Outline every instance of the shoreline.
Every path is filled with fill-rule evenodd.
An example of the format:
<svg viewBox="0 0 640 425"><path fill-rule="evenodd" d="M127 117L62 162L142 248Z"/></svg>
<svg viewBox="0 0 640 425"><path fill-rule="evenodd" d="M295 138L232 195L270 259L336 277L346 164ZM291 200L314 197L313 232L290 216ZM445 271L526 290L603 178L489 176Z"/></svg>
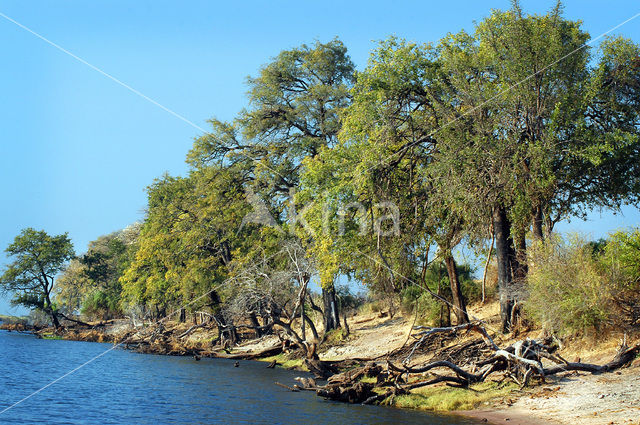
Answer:
<svg viewBox="0 0 640 425"><path fill-rule="evenodd" d="M613 424L639 424L633 418L640 416L640 356L624 370L596 375L576 372L550 379L547 383L533 387L524 392L514 390L506 396L500 394L487 402L476 403L476 408L436 409L410 405L399 405L395 399L388 407L430 412L439 415L450 415L475 419L486 423L501 424L505 423L526 425L565 424L571 425L577 423L588 425ZM160 341L145 341L143 345L140 340L125 343L121 347L145 354L184 356L222 358L238 360L277 361L279 367L287 369L305 371L302 360L276 346L277 337L273 335L256 339L249 339L230 349L211 345L213 330L202 328L176 343L176 336L182 334L190 325L171 322L170 330L163 330L166 340ZM395 341L403 341L407 335L397 331L406 327L406 322L402 319L386 320L374 325L368 320L365 328L371 330L369 335L362 329L356 329L355 336L336 345L329 344L320 354L323 361L329 361L344 371L357 364L362 365L371 361L370 352L384 353L393 351ZM123 339L130 338L135 329L125 319L111 321L92 328L73 326L54 338L87 342L120 343ZM33 334L41 339L52 336L53 328L27 330L19 326L3 324L0 329ZM610 350L600 352L594 361L601 361L610 357ZM369 336L381 344L368 351L370 344ZM439 390L446 387L429 387ZM638 407L634 410L634 401Z"/></svg>

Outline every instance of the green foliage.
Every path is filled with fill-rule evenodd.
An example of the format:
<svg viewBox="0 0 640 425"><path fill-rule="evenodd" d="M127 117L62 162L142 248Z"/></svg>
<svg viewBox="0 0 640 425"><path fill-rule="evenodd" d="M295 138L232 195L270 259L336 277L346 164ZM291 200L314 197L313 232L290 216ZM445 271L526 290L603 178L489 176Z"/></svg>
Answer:
<svg viewBox="0 0 640 425"><path fill-rule="evenodd" d="M119 314L120 310L120 293L111 293L104 291L96 291L88 296L83 303L81 312L85 317L94 318L107 319L111 318L115 315Z"/></svg>
<svg viewBox="0 0 640 425"><path fill-rule="evenodd" d="M627 231L619 231L611 234L599 256L599 266L602 274L612 289L614 302L617 309L616 322L624 326L640 326L640 228L634 228Z"/></svg>
<svg viewBox="0 0 640 425"><path fill-rule="evenodd" d="M56 300L61 309L71 314L81 313L91 319L108 319L122 315L121 302L122 287L119 280L131 261L133 254L137 249L138 226L132 226L123 230L107 235L102 236L89 244L88 251L83 255L71 261L60 276L56 290Z"/></svg>
<svg viewBox="0 0 640 425"><path fill-rule="evenodd" d="M589 243L575 235L567 240L557 237L545 244L534 246L530 253L529 291L530 295L525 305L525 309L532 318L547 328L559 334L582 333L600 329L607 326L636 326L640 324L640 230L636 228L627 231L613 232L607 239Z"/></svg>
<svg viewBox="0 0 640 425"><path fill-rule="evenodd" d="M13 261L7 265L4 272L0 277L0 290L13 294L12 304L43 310L50 315L53 322L57 327L56 307L51 301L51 293L54 287L54 280L56 276L64 267L67 262L74 257L73 246L67 234L51 236L44 231L28 228L23 230L5 250L8 255Z"/></svg>
<svg viewBox="0 0 640 425"><path fill-rule="evenodd" d="M558 236L544 244L535 245L530 251L528 280L529 284L529 296L524 306L528 315L545 328L559 335L578 333L585 333L601 329L612 322L614 311L613 299L615 295L615 290L600 272L590 244L575 235L566 240Z"/></svg>
<svg viewBox="0 0 640 425"><path fill-rule="evenodd" d="M600 263L610 282L615 283L620 291L631 292L640 290L640 228L634 228L628 231L619 231L612 234L609 237L604 243L604 247L597 253L601 253L600 258Z"/></svg>

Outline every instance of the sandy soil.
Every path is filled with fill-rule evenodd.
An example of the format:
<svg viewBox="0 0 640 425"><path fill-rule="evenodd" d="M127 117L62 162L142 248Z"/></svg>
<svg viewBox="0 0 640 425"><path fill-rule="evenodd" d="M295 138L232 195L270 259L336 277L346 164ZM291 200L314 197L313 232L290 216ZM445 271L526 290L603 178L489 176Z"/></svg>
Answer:
<svg viewBox="0 0 640 425"><path fill-rule="evenodd" d="M411 322L401 317L395 317L394 319L384 318L380 318L375 315L367 316L355 316L349 320L349 325L351 334L344 344L334 346L325 351L320 353L321 360L341 360L358 358L365 359L381 357L399 347L403 345L411 328Z"/></svg>
<svg viewBox="0 0 640 425"><path fill-rule="evenodd" d="M640 358L630 367L616 372L597 375L585 373L572 373L561 376L555 376L548 380L547 384L527 390L519 397L515 395L507 400L498 400L493 408L460 413L482 419L492 423L505 423L526 425L547 424L591 425L626 424L640 425ZM358 315L349 320L351 335L347 340L321 353L322 360L342 360L352 358L374 358L381 357L404 344L412 323L412 318L397 316L393 319L381 318L375 315L363 316ZM566 358L573 359L580 357L584 361L602 364L612 359L615 354L619 340L612 339L609 343L600 344L597 348L576 342L571 344L578 349L561 352ZM482 311L473 312L479 315L493 316L490 306ZM424 359L417 355L413 360L418 363ZM510 341L500 341L501 345Z"/></svg>
<svg viewBox="0 0 640 425"><path fill-rule="evenodd" d="M527 411L533 416L566 424L594 425L599 424L640 424L640 362L636 361L636 365L616 372L597 375L583 373L577 374L570 374L556 379L534 394L520 398L507 411Z"/></svg>

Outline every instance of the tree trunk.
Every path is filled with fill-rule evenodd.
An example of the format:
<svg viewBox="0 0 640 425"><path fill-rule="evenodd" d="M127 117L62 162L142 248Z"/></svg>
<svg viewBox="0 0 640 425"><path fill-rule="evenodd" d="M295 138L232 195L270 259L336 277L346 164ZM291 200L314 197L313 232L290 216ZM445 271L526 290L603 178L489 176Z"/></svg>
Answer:
<svg viewBox="0 0 640 425"><path fill-rule="evenodd" d="M49 314L51 317L53 326L56 329L60 328L60 324L56 313L51 302L50 296L46 288L45 291L45 297L46 303L47 303L45 312Z"/></svg>
<svg viewBox="0 0 640 425"><path fill-rule="evenodd" d="M532 223L532 227L533 239L539 241L543 241L544 237L543 232L543 222L542 207L539 205L537 205L534 210L533 218Z"/></svg>
<svg viewBox="0 0 640 425"><path fill-rule="evenodd" d="M526 241L525 232L522 231L517 234L515 241L515 246L510 249L512 253L512 258L511 262L512 268L512 274L514 282L519 285L523 284L526 279L528 271L526 248Z"/></svg>
<svg viewBox="0 0 640 425"><path fill-rule="evenodd" d="M313 322L309 317L309 316L305 314L304 317L304 319L309 327L311 331L313 337L316 341L319 340L319 336L317 332L317 330Z"/></svg>
<svg viewBox="0 0 640 425"><path fill-rule="evenodd" d="M450 308L448 303L440 302L440 309L439 326L441 327L446 326L450 326ZM438 283L437 292L436 294L443 299L446 299L442 295L442 289L440 283Z"/></svg>
<svg viewBox="0 0 640 425"><path fill-rule="evenodd" d="M322 288L322 292L324 311L323 309L324 329L325 333L331 330L336 329L341 327L339 319L339 312L338 305L335 292L335 288L332 284L332 286L328 288Z"/></svg>
<svg viewBox="0 0 640 425"><path fill-rule="evenodd" d="M260 324L254 312L250 312L249 315L249 319L256 333L256 337L259 338L263 335L262 331L260 328Z"/></svg>
<svg viewBox="0 0 640 425"><path fill-rule="evenodd" d="M511 261L513 249L512 243L512 239L510 235L511 225L506 215L504 207L500 206L494 210L493 216L495 237L499 296L500 304L500 310L503 332L509 332L511 328L511 318L514 301L512 268Z"/></svg>
<svg viewBox="0 0 640 425"><path fill-rule="evenodd" d="M451 254L451 252L448 252L444 259L450 283L453 300L453 309L456 317L457 325L469 322L469 318L467 312L465 303L460 284L457 270L455 260Z"/></svg>
<svg viewBox="0 0 640 425"><path fill-rule="evenodd" d="M56 329L60 328L60 325L57 315L53 309L50 309L50 314L54 328Z"/></svg>
<svg viewBox="0 0 640 425"><path fill-rule="evenodd" d="M181 323L185 323L186 321L186 312L185 308L181 308L179 314L179 322Z"/></svg>

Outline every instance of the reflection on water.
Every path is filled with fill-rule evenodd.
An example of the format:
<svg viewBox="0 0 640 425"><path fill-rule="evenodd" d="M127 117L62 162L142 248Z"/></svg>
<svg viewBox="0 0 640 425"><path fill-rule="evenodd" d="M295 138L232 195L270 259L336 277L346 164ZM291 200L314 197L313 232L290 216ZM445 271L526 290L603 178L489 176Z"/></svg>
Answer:
<svg viewBox="0 0 640 425"><path fill-rule="evenodd" d="M1 415L0 423L22 424L27 423L75 424L79 423L122 424L210 424L214 423L235 424L446 424L470 424L478 422L452 417L431 415L426 413L371 406L350 405L322 400L311 392L293 393L274 385L275 381L291 384L299 372L266 368L264 363L241 361L239 369L233 366L234 362L221 359L204 359L197 362L191 358L147 355L116 349ZM66 341L39 340L30 335L0 331L0 411L111 347L106 344Z"/></svg>

